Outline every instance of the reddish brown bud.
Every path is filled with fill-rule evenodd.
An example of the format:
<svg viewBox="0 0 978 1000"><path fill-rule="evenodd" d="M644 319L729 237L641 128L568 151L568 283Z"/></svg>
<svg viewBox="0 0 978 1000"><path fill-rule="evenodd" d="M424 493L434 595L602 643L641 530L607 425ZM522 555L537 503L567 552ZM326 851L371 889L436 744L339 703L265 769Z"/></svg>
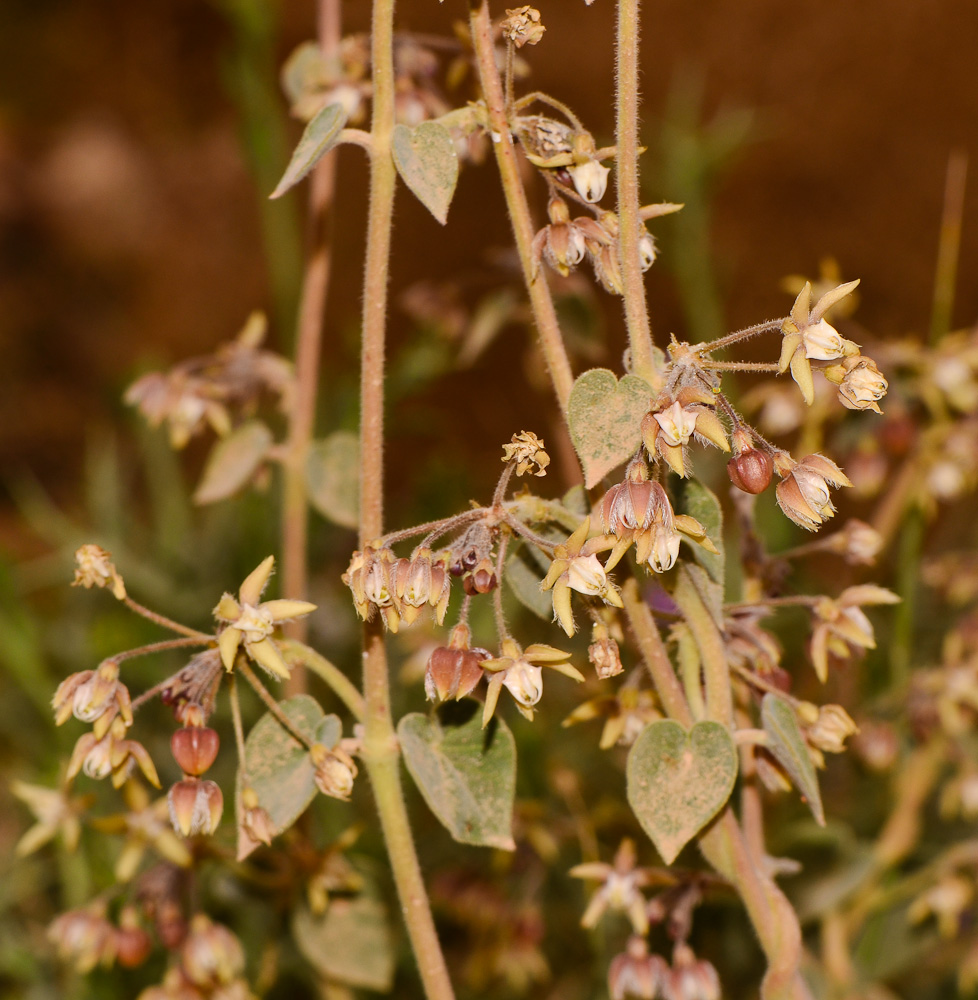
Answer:
<svg viewBox="0 0 978 1000"><path fill-rule="evenodd" d="M198 776L207 771L215 761L219 747L219 735L214 729L202 727L185 727L174 732L171 737L171 751L177 763L187 775Z"/></svg>
<svg viewBox="0 0 978 1000"><path fill-rule="evenodd" d="M758 494L762 492L770 485L773 471L773 464L769 455L757 449L751 447L742 451L728 461L727 468L729 477L733 485L744 492L751 494Z"/></svg>
<svg viewBox="0 0 978 1000"><path fill-rule="evenodd" d="M487 650L454 649L445 647L439 647L433 651L429 659L425 675L425 689L428 699L434 701L457 700L469 694L477 686L483 675L483 671L480 665L481 660L489 658Z"/></svg>
<svg viewBox="0 0 978 1000"><path fill-rule="evenodd" d="M176 831L186 837L198 834L212 834L218 826L223 810L223 796L219 786L213 781L190 778L178 782L171 787L167 797L167 801L171 822Z"/></svg>
<svg viewBox="0 0 978 1000"><path fill-rule="evenodd" d="M484 557L474 568L472 572L463 582L463 586L467 594L471 595L488 593L496 588L497 580L492 561Z"/></svg>
<svg viewBox="0 0 978 1000"><path fill-rule="evenodd" d="M149 934L143 929L139 927L127 927L118 929L116 936L117 962L125 968L134 968L142 964L150 954L152 946Z"/></svg>

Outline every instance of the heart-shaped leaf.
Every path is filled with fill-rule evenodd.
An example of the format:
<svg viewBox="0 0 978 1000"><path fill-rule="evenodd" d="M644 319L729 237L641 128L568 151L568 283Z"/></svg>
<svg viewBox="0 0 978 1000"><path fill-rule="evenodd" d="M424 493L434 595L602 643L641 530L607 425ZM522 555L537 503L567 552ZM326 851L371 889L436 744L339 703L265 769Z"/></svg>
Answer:
<svg viewBox="0 0 978 1000"><path fill-rule="evenodd" d="M585 485L589 489L595 485L610 471L631 457L641 443L641 422L650 405L652 391L647 382L637 376L626 375L619 381L609 369L592 369L578 377L573 386L568 403L568 420L572 440L585 472Z"/></svg>
<svg viewBox="0 0 978 1000"><path fill-rule="evenodd" d="M733 790L738 768L737 752L731 735L723 725L710 721L697 722L688 732L675 720L660 720L651 723L641 733L629 753L627 764L627 796L632 809L666 863L671 864L685 845L720 811Z"/></svg>
<svg viewBox="0 0 978 1000"><path fill-rule="evenodd" d="M379 901L363 895L352 899L334 898L322 916L313 915L305 906L298 909L293 920L292 927L298 949L323 978L359 988L388 994L393 986L395 963L394 943L386 907Z"/></svg>
<svg viewBox="0 0 978 1000"><path fill-rule="evenodd" d="M261 807L269 814L275 836L288 829L305 810L315 796L314 769L309 753L270 713L266 713L250 731L245 742L244 768ZM312 742L318 742L331 749L338 743L342 730L341 720L335 715L325 715L323 709L310 695L299 695L281 702L279 707L295 728ZM257 846L246 834L243 838L239 822L239 861ZM240 822L240 793L237 798Z"/></svg>
<svg viewBox="0 0 978 1000"><path fill-rule="evenodd" d="M323 107L308 124L278 185L269 197L273 199L279 198L308 175L325 154L336 145L347 118L346 112L341 104L336 103Z"/></svg>
<svg viewBox="0 0 978 1000"><path fill-rule="evenodd" d="M209 455L199 484L193 496L194 502L201 505L213 503L231 496L247 485L265 458L273 442L273 434L261 420L252 420L244 423L216 443Z"/></svg>
<svg viewBox="0 0 978 1000"><path fill-rule="evenodd" d="M440 223L444 225L458 178L458 155L449 130L437 122L424 122L413 128L402 125L395 126L392 138L392 153L396 169L408 187Z"/></svg>
<svg viewBox="0 0 978 1000"><path fill-rule="evenodd" d="M359 444L357 435L348 431L338 431L311 446L306 465L306 478L310 502L317 511L339 525L350 528L356 528L359 520Z"/></svg>
<svg viewBox="0 0 978 1000"><path fill-rule="evenodd" d="M401 718L397 731L406 765L431 810L458 842L509 850L516 848L511 833L516 776L516 747L512 733L501 719L494 718L484 730L481 725L481 705L471 699L443 705L435 717L414 713Z"/></svg>
<svg viewBox="0 0 978 1000"><path fill-rule="evenodd" d="M785 770L808 804L818 824L825 826L824 812L816 772L806 743L799 727L795 710L787 699L769 692L763 699L761 709L762 726L771 739L770 752Z"/></svg>

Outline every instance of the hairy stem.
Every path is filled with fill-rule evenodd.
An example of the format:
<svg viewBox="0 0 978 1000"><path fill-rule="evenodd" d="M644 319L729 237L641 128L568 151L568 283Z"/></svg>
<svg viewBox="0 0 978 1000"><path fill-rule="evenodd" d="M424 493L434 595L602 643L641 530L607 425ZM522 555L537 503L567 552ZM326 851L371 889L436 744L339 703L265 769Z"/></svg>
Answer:
<svg viewBox="0 0 978 1000"><path fill-rule="evenodd" d="M659 698L668 715L687 727L691 727L695 721L689 707L681 684L674 670L648 605L642 600L637 582L630 578L623 586L621 594L626 615L644 661L651 676Z"/></svg>
<svg viewBox="0 0 978 1000"><path fill-rule="evenodd" d="M305 267L300 300L294 358L296 377L296 394L291 414L284 466L282 513L282 593L294 599L306 600L308 589L308 528L309 512L305 470L307 456L314 431L323 325L331 268L332 247L330 217L336 182L336 155L326 155L316 167L311 177L308 208L310 249ZM318 0L320 50L326 58L334 53L341 37L341 17L340 0ZM298 663L284 686L287 696L299 693L306 689L305 667ZM282 630L287 637L304 642L308 635L308 621L304 618L285 623Z"/></svg>
<svg viewBox="0 0 978 1000"><path fill-rule="evenodd" d="M391 153L391 139L394 125L393 0L373 0L371 51L373 102L371 130L369 211L363 297L360 432L360 548L383 533L383 432L385 335L392 219L396 175ZM452 1000L453 992L436 932L413 841L401 785L398 748L391 716L388 668L383 632L379 617L363 626L363 681L365 712L363 759L370 778L401 907L428 1000Z"/></svg>
<svg viewBox="0 0 978 1000"><path fill-rule="evenodd" d="M543 275L533 261L532 246L534 231L526 196L521 180L510 125L507 119L505 94L495 59L492 25L487 0L483 0L470 9L470 26L481 87L487 105L494 140L493 145L525 282L538 334L552 383L561 409L566 417L568 400L573 384L573 374L563 341L549 287Z"/></svg>
<svg viewBox="0 0 978 1000"><path fill-rule="evenodd" d="M643 377L657 390L661 387L662 375L656 364L638 243L645 229L640 214L638 119L639 92L638 79L639 31L639 0L619 0L617 27L616 132L617 151L616 166L619 230L618 245L632 373Z"/></svg>

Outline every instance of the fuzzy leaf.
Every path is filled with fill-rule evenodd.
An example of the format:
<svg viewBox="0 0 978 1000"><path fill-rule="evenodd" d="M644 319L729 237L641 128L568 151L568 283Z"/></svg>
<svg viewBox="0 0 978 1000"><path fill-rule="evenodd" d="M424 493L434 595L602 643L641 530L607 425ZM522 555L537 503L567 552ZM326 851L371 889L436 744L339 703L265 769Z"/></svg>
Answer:
<svg viewBox="0 0 978 1000"><path fill-rule="evenodd" d="M347 116L343 106L337 103L326 106L309 122L278 185L269 197L273 199L279 198L308 175L325 154L337 144L340 134L346 123Z"/></svg>
<svg viewBox="0 0 978 1000"><path fill-rule="evenodd" d="M738 769L737 751L729 731L720 723L709 721L698 722L688 732L675 720L661 720L650 723L641 733L629 753L627 763L627 796L632 809L666 863L671 864L685 845L717 814L727 801L733 789Z"/></svg>
<svg viewBox="0 0 978 1000"><path fill-rule="evenodd" d="M201 505L213 503L230 497L247 485L264 460L273 442L272 432L261 420L252 420L244 423L216 443L209 455L199 484L193 496L194 502Z"/></svg>
<svg viewBox="0 0 978 1000"><path fill-rule="evenodd" d="M407 186L441 224L446 224L448 210L455 190L459 170L457 152L450 133L443 125L435 122L423 122L412 129L404 125L395 126L392 139L392 153L396 169Z"/></svg>
<svg viewBox="0 0 978 1000"><path fill-rule="evenodd" d="M250 731L245 742L245 769L261 806L269 813L275 836L288 829L305 810L316 794L313 765L306 748L293 738L270 713L266 713ZM325 715L323 709L310 695L299 695L281 702L279 707L297 730L313 741L332 749L340 739L343 724L335 714ZM255 846L248 837L243 844L239 832L239 856L242 849Z"/></svg>
<svg viewBox="0 0 978 1000"><path fill-rule="evenodd" d="M298 949L323 978L354 987L388 994L393 986L395 963L394 943L386 907L379 901L364 895L351 899L337 898L331 900L326 912L320 916L313 915L306 907L298 909L293 920L292 929Z"/></svg>
<svg viewBox="0 0 978 1000"><path fill-rule="evenodd" d="M718 550L718 554L711 553L700 544L692 544L691 549L695 560L705 569L712 581L723 588L725 581L725 561L723 537L723 515L721 506L715 494L696 480L688 480L685 484L681 509L683 513L696 519L704 528L709 539Z"/></svg>
<svg viewBox="0 0 978 1000"><path fill-rule="evenodd" d="M585 486L589 489L595 485L610 471L631 457L641 443L641 422L649 408L652 391L647 382L637 376L626 375L619 381L609 369L593 369L579 376L573 385L568 404L568 420L572 440L585 472Z"/></svg>
<svg viewBox="0 0 978 1000"><path fill-rule="evenodd" d="M516 848L511 833L516 776L516 746L512 733L501 719L494 718L483 731L481 724L481 705L470 698L443 705L434 717L413 713L402 718L397 729L406 765L429 807L458 842L509 850Z"/></svg>
<svg viewBox="0 0 978 1000"><path fill-rule="evenodd" d="M550 594L540 589L542 574L537 574L518 553L514 553L506 560L504 577L504 581L518 601L540 618L548 622L553 621L553 608Z"/></svg>
<svg viewBox="0 0 978 1000"><path fill-rule="evenodd" d="M825 825L824 812L815 768L799 726L794 708L785 698L769 693L762 700L761 714L763 727L771 739L770 752L785 770L806 801L819 825Z"/></svg>
<svg viewBox="0 0 978 1000"><path fill-rule="evenodd" d="M357 434L347 431L337 431L311 446L306 465L306 479L310 503L323 516L344 527L356 528L359 520L359 446Z"/></svg>

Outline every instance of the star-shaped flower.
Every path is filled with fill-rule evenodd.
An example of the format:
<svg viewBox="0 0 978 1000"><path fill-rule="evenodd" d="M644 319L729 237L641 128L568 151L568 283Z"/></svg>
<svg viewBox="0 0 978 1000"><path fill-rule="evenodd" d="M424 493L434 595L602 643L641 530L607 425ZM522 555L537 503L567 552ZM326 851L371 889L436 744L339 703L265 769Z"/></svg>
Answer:
<svg viewBox="0 0 978 1000"><path fill-rule="evenodd" d="M779 368L782 373L790 368L792 377L799 387L807 403L811 405L814 400L814 386L810 360L836 360L859 353L858 345L841 337L837 330L823 318L828 310L856 288L859 280L842 284L824 293L812 307L811 301L812 289L810 282L806 282L796 299L789 316L782 324L783 340Z"/></svg>
<svg viewBox="0 0 978 1000"><path fill-rule="evenodd" d="M571 591L601 598L605 603L621 608L622 601L617 589L608 579L604 568L594 553L608 547L603 538L599 537L593 540L593 544L587 540L591 519L587 517L566 541L554 547L554 558L547 575L541 584L542 591L551 590L555 617L569 637L574 635L576 630L571 609Z"/></svg>
<svg viewBox="0 0 978 1000"><path fill-rule="evenodd" d="M243 645L246 654L275 677L284 678L289 677L289 669L281 653L270 637L275 627L279 623L310 614L317 606L305 601L283 599L261 602L261 595L267 584L274 567L274 556L268 556L241 584L237 600L226 592L213 612L218 621L228 623L218 636L218 644L225 669L231 672L239 648Z"/></svg>
<svg viewBox="0 0 978 1000"><path fill-rule="evenodd" d="M507 638L501 642L501 657L483 660L481 664L484 671L490 676L483 715L483 728L488 724L495 710L501 688L505 686L513 696L519 711L528 719L532 720L535 706L542 696L542 666L550 667L579 682L584 680L584 676L566 661L571 655L546 644L531 644L524 652L514 640Z"/></svg>

